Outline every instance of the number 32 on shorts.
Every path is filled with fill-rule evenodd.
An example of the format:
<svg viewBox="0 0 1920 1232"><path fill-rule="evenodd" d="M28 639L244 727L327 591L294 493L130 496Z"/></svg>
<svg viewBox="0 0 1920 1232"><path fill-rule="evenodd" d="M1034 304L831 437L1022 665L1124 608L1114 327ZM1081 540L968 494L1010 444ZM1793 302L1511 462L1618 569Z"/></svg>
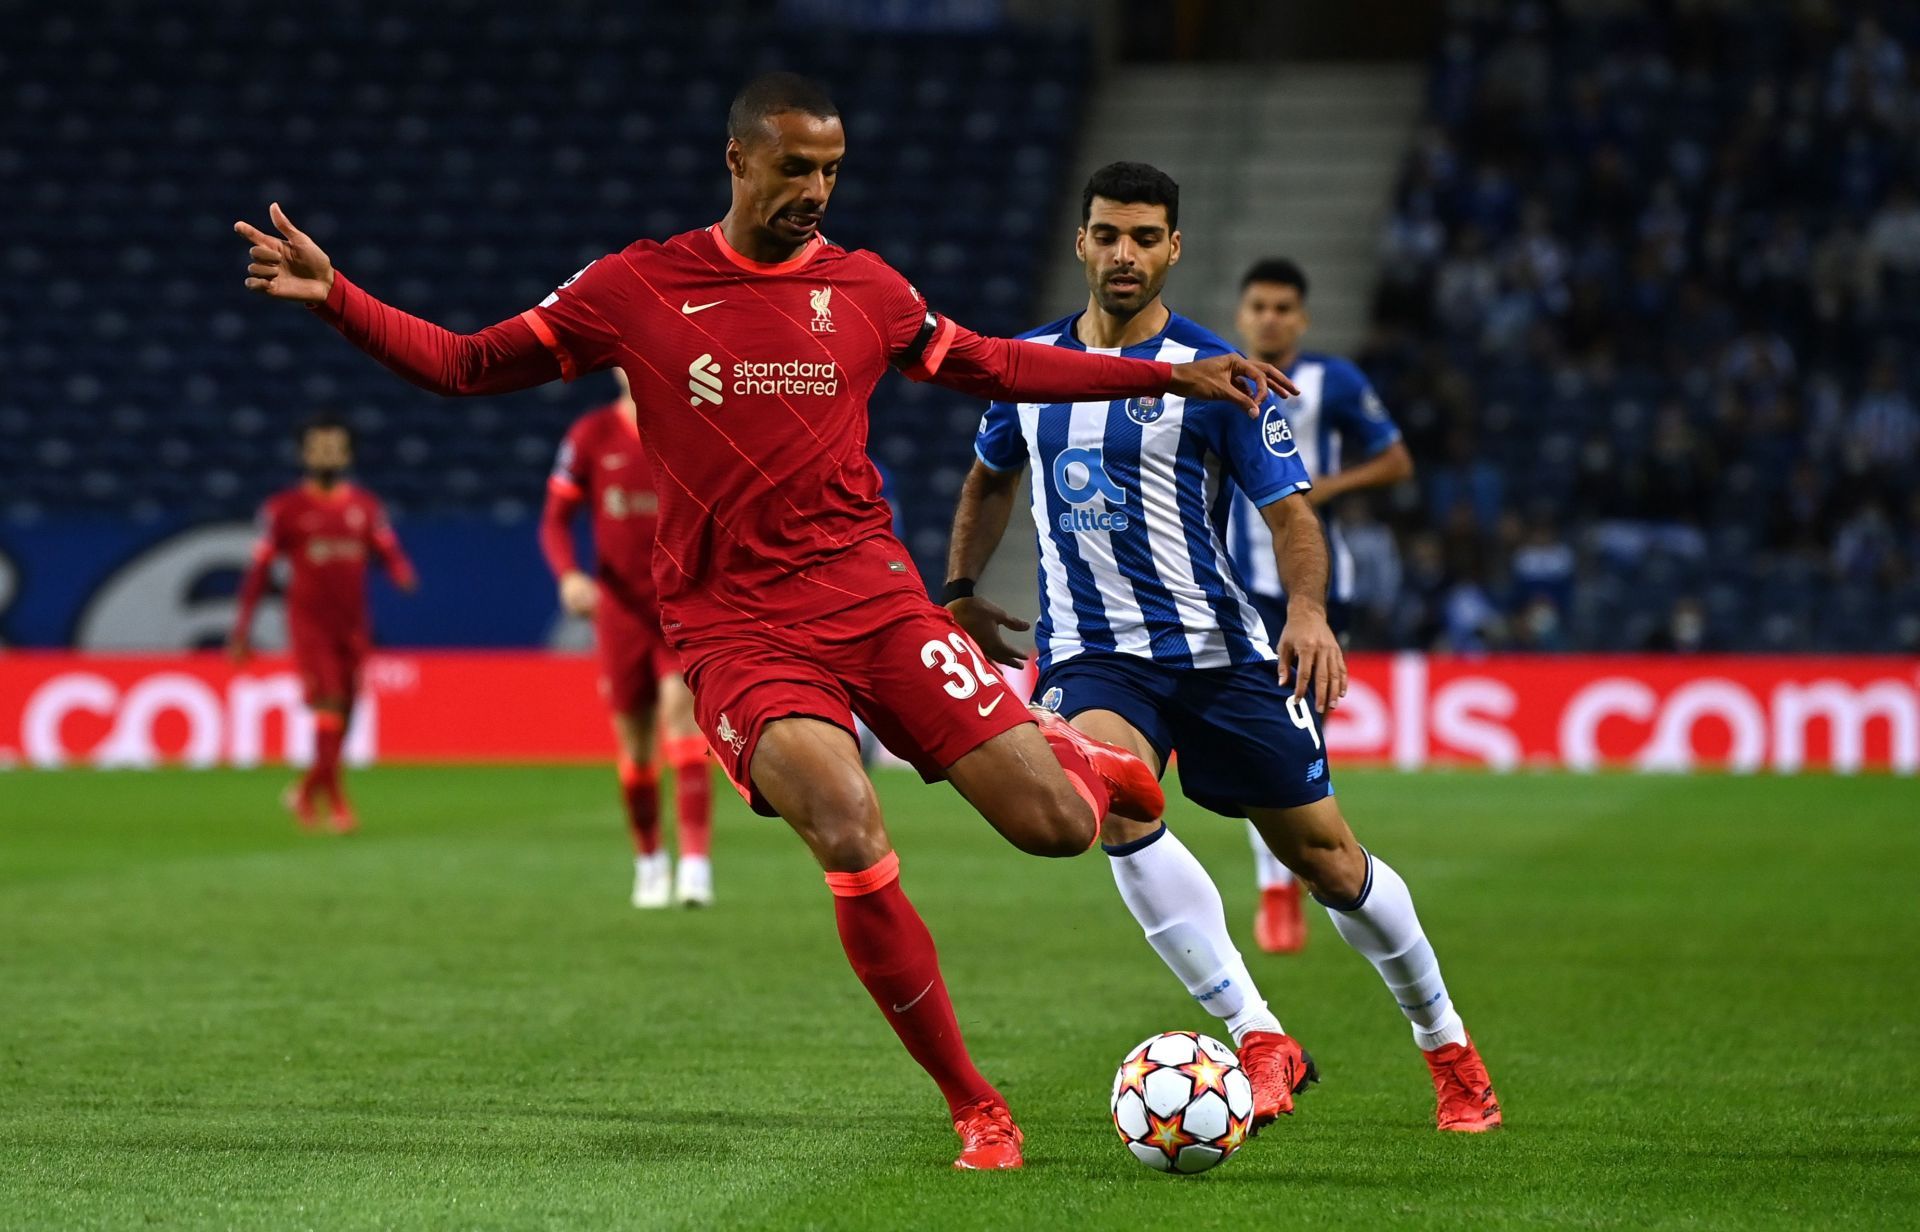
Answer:
<svg viewBox="0 0 1920 1232"><path fill-rule="evenodd" d="M944 640L934 639L921 646L920 657L924 665L937 669L949 678L943 685L944 691L957 700L969 699L984 689L991 689L1002 684L998 674L986 665L969 641L960 632L953 632ZM990 714L1003 700L1004 695L980 706L981 715Z"/></svg>

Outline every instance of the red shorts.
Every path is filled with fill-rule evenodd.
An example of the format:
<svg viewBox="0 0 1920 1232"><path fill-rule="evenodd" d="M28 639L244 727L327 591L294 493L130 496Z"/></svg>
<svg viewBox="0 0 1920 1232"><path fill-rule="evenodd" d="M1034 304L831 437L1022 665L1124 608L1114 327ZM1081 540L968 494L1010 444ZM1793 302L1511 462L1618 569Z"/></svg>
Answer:
<svg viewBox="0 0 1920 1232"><path fill-rule="evenodd" d="M771 817L775 812L751 785L750 768L764 726L780 718L811 717L836 724L853 734L856 714L887 748L911 764L929 781L940 780L955 761L1000 733L1032 721L1028 712L949 614L916 590L882 593L850 609L779 626L732 627L682 639L680 648L700 724L724 770L757 812Z"/></svg>
<svg viewBox="0 0 1920 1232"><path fill-rule="evenodd" d="M616 713L629 714L650 710L657 698L660 681L681 671L678 659L666 643L661 630L657 609L650 606L640 612L618 601L602 587L595 611L595 636L601 668L600 685L603 698Z"/></svg>
<svg viewBox="0 0 1920 1232"><path fill-rule="evenodd" d="M350 702L357 693L361 669L369 650L370 640L364 628L325 626L289 618L288 626L289 648L302 682L307 703L311 706L323 700L342 700Z"/></svg>

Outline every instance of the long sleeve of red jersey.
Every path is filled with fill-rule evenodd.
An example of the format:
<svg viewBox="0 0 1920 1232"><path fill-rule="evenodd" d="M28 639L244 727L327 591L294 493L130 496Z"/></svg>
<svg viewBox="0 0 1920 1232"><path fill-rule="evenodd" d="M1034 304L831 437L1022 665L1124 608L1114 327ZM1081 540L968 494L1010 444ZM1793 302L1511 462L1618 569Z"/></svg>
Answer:
<svg viewBox="0 0 1920 1232"><path fill-rule="evenodd" d="M919 364L935 384L983 398L1005 401L1052 402L1137 397L1165 392L1172 380L1172 366L1166 362L1095 354L1026 341L985 337L945 320L946 330L935 334ZM909 367L908 376L918 375Z"/></svg>
<svg viewBox="0 0 1920 1232"><path fill-rule="evenodd" d="M541 550L556 579L579 569L572 532L572 520L584 501L578 488L555 479L550 481L539 525L539 539Z"/></svg>
<svg viewBox="0 0 1920 1232"><path fill-rule="evenodd" d="M561 377L561 367L524 313L471 334L458 334L385 304L336 271L327 300L312 310L358 347L408 382L441 395L475 395L511 392L538 386Z"/></svg>
<svg viewBox="0 0 1920 1232"><path fill-rule="evenodd" d="M396 534L383 520L370 537L370 545L394 585L403 590L411 590L417 583L417 575Z"/></svg>
<svg viewBox="0 0 1920 1232"><path fill-rule="evenodd" d="M275 553L270 533L262 536L257 543L239 589L237 610L233 635L234 640L244 642L249 638L257 605L265 590Z"/></svg>

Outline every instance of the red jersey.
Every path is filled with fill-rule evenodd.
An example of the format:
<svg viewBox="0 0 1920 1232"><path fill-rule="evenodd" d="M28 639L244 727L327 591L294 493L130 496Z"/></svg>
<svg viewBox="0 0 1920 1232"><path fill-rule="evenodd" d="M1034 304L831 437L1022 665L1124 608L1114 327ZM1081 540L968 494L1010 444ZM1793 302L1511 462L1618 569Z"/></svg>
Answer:
<svg viewBox="0 0 1920 1232"><path fill-rule="evenodd" d="M932 312L907 280L870 251L847 251L816 236L787 261L765 265L733 251L717 225L659 242L644 240L592 263L531 310L474 334L456 335L375 300L339 273L317 314L406 379L439 393L501 393L619 365L629 377L660 500L654 567L665 633L743 623L774 627L799 616L833 613L887 589L921 586L905 549L893 536L877 473L866 455L866 399L888 366L980 397L1019 401L1101 400L1166 392L1171 365L981 337Z"/></svg>
<svg viewBox="0 0 1920 1232"><path fill-rule="evenodd" d="M561 444L549 482L548 514L542 522L542 547L556 577L577 568L570 528L573 513L582 502L590 505L596 573L604 589L631 610L650 609L657 599L652 565L660 506L646 452L635 423L619 402L585 413L572 426Z"/></svg>
<svg viewBox="0 0 1920 1232"><path fill-rule="evenodd" d="M304 483L269 498L260 513L261 537L243 585L237 627L243 634L248 628L274 556L287 556L293 568L286 596L289 623L356 631L364 630L368 622L365 586L366 561L370 554L378 557L397 585L408 586L414 574L377 497L346 482L325 491Z"/></svg>
<svg viewBox="0 0 1920 1232"><path fill-rule="evenodd" d="M927 324L927 306L907 280L869 252L850 252L816 238L784 264L765 266L732 252L714 227L660 242L640 241L587 267L525 317L568 375L618 365L626 370L662 495L655 574L668 627L747 615L773 621L791 612L833 612L913 575L908 553L891 534L891 513L880 494L880 478L867 455L866 400L891 361L907 349Z"/></svg>

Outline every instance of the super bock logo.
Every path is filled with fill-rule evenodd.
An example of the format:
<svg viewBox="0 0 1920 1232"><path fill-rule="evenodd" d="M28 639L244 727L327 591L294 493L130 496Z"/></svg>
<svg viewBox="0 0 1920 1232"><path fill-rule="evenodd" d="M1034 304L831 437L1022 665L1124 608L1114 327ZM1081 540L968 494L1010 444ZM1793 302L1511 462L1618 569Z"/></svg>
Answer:
<svg viewBox="0 0 1920 1232"><path fill-rule="evenodd" d="M1277 407L1269 407L1261 422L1262 440L1267 451L1277 457L1283 458L1293 456L1298 453L1298 447L1287 421Z"/></svg>

